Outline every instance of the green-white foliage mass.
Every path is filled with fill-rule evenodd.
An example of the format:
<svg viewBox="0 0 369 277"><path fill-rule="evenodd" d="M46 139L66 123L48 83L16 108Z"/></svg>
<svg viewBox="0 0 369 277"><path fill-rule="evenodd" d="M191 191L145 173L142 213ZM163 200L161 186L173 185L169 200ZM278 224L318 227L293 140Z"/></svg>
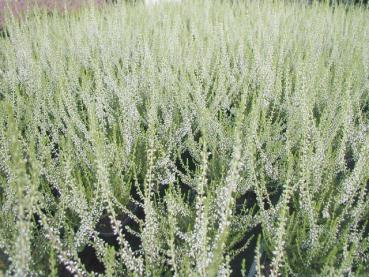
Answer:
<svg viewBox="0 0 369 277"><path fill-rule="evenodd" d="M141 4L118 4L99 9L91 8L61 16L40 11L19 22L11 19L0 41L0 251L7 261L0 261L0 269L8 276L57 276L59 263L76 276L93 276L78 254L88 245L95 250L97 257L105 268L103 276L228 276L244 256L242 272L253 271L258 275L277 276L335 276L363 275L369 271L369 12L367 7L265 1L213 1L188 0L180 3L164 3L148 7ZM102 237L100 225L104 219L108 224L115 241L114 246ZM131 224L121 224L128 217Z"/></svg>

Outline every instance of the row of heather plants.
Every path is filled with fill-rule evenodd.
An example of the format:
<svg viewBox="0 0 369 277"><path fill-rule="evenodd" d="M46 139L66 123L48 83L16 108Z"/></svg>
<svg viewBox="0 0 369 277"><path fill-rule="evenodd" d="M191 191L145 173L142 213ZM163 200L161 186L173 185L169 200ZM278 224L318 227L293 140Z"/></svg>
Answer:
<svg viewBox="0 0 369 277"><path fill-rule="evenodd" d="M327 2L259 1L182 0L146 6L141 2L85 7L77 12L60 14L39 10L20 19L9 17L0 39L0 276L329 276L365 276L369 271L369 13L368 6L331 5Z"/></svg>
<svg viewBox="0 0 369 277"><path fill-rule="evenodd" d="M0 28L4 26L6 16L12 15L18 17L18 18L24 16L27 12L31 12L35 9L41 9L45 10L49 13L60 12L58 13L73 12L79 10L87 4L93 4L98 6L106 2L115 1L113 0L0 0Z"/></svg>

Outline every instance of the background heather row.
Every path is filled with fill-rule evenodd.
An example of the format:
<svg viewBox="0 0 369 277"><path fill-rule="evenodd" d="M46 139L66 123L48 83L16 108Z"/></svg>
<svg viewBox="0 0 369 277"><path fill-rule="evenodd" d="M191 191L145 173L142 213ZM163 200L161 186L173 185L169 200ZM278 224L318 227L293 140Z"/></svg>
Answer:
<svg viewBox="0 0 369 277"><path fill-rule="evenodd" d="M109 1L105 0L47 0L0 0L0 27L3 25L5 17L6 12L10 9L10 10L14 15L18 16L26 12L35 7L39 7L47 9L49 11L57 10L63 12L66 7L69 10L76 10L80 9L84 5L89 3L93 3L99 5Z"/></svg>

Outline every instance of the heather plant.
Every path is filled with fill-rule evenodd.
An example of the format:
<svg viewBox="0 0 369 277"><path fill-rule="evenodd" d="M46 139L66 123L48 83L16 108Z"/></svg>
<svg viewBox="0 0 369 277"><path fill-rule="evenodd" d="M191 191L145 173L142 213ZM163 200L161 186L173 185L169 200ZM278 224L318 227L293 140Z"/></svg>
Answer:
<svg viewBox="0 0 369 277"><path fill-rule="evenodd" d="M281 1L188 1L164 1L147 7L143 2L86 7L73 13L47 13L41 10L31 12L22 18L9 18L0 42L0 275L15 276L237 276L363 276L369 269L369 24L367 7Z"/></svg>

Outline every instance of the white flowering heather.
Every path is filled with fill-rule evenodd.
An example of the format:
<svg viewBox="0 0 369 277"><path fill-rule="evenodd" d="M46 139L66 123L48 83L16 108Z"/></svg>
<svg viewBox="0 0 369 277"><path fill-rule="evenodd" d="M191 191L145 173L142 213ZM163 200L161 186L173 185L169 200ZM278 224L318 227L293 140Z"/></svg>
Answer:
<svg viewBox="0 0 369 277"><path fill-rule="evenodd" d="M165 0L161 1L115 1L111 6L89 7L63 14L37 11L17 19L8 19L0 32L0 276L191 276L365 276L369 270L369 12L368 6L278 1Z"/></svg>

